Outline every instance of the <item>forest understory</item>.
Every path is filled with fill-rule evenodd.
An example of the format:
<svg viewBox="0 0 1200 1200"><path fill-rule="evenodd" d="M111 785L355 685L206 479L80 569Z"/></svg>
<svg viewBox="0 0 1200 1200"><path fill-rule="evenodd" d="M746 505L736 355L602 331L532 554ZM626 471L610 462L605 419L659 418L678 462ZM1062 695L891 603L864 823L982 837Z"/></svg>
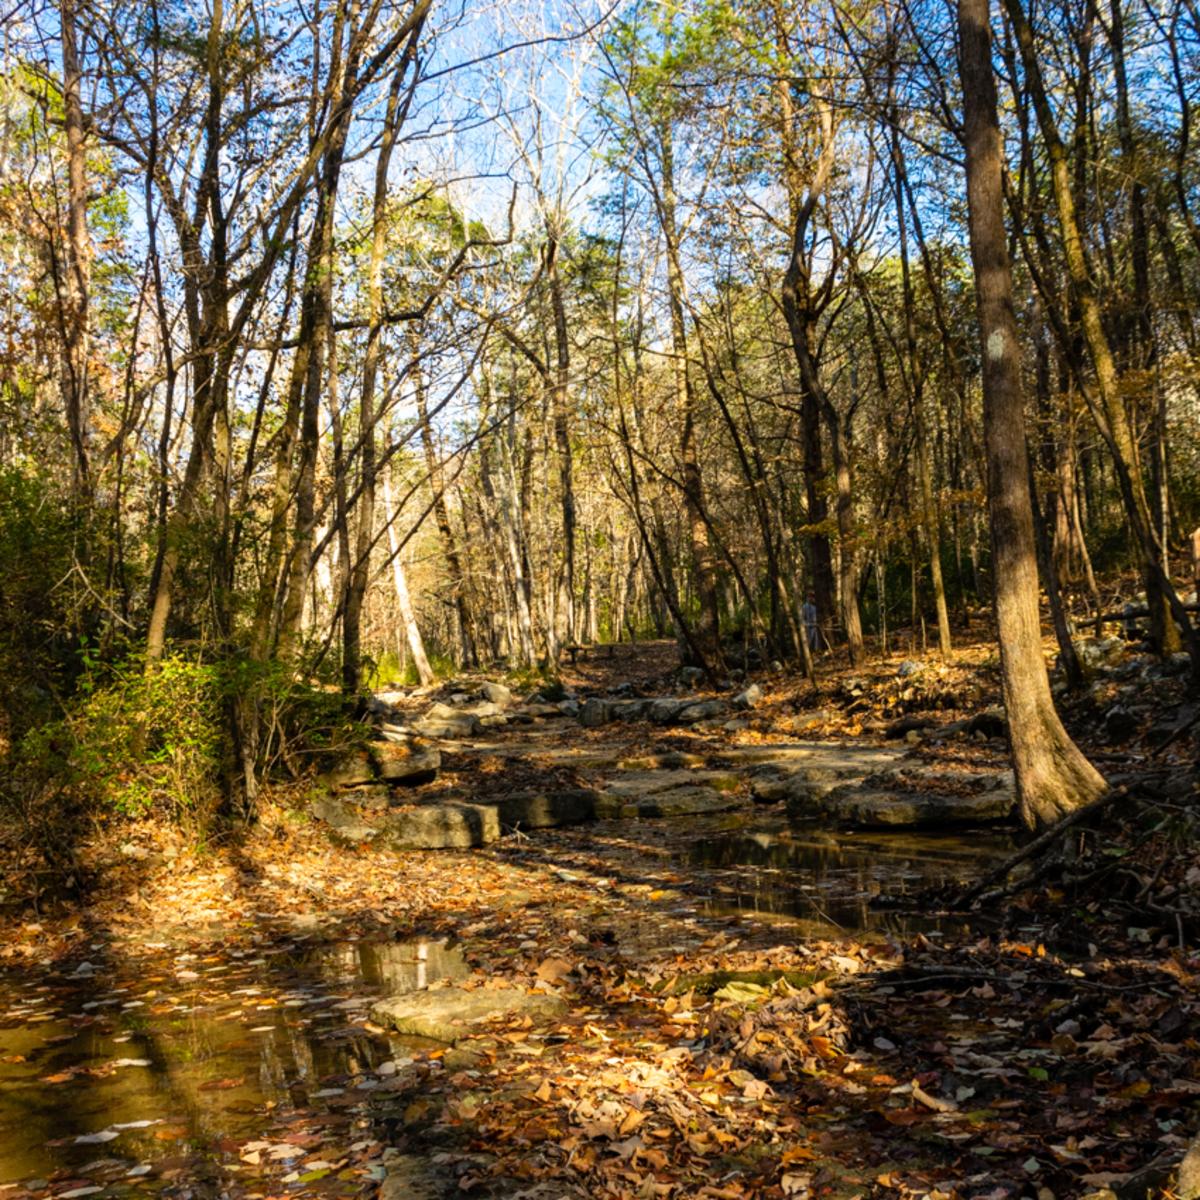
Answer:
<svg viewBox="0 0 1200 1200"><path fill-rule="evenodd" d="M970 894L1017 844L1003 826L927 833L897 847L896 836L789 825L744 768L731 812L526 831L475 851L402 851L339 848L306 812L310 783L272 790L255 829L196 847L165 821L96 832L79 858L93 882L84 901L7 915L0 1017L0 1141L21 1144L13 1098L40 1092L51 1148L25 1146L27 1162L52 1154L58 1170L0 1185L6 1200L48 1196L361 1196L382 1185L382 1196L847 1197L1137 1197L1180 1194L1162 1190L1196 1130L1200 1101L1197 812L1195 703L1159 661L1118 644L1085 693L1062 704L1066 724L1129 793L1079 822L1051 849ZM749 747L816 742L897 744L946 773L1006 765L1002 727L960 728L995 703L998 674L990 642L963 647L951 663L902 655L825 670L819 694L790 672L759 671L763 700L729 729L657 728L640 721L589 729L570 719L488 732L497 750L471 754L447 742L438 779L417 789L475 795L588 786L603 763L719 765ZM554 997L549 1018L516 1014L467 1028L452 1046L387 1033L371 1015L388 978L329 972L358 946L404 948L418 941L454 955L454 988ZM562 680L579 697L677 692L674 646L654 643L586 654ZM782 842L825 837L824 859L796 859L781 872L696 851L783 825ZM120 1072L149 1074L147 1114L130 1123L92 1112L87 1095ZM279 1058L282 1093L265 1089L266 1036L325 1047L310 1060ZM80 1034L128 1041L130 1058L65 1060L55 1046L78 1052ZM794 890L810 881L830 889L813 907L777 902L781 875ZM903 869L949 845L963 856L943 877ZM463 677L408 699L414 709L482 682ZM838 875L848 845L859 867Z"/></svg>

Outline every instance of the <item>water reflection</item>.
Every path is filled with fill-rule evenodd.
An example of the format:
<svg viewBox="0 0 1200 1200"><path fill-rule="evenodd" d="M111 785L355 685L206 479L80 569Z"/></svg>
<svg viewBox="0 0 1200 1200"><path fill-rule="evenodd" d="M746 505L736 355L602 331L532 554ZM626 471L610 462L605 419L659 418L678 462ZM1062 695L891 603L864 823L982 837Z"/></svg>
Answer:
<svg viewBox="0 0 1200 1200"><path fill-rule="evenodd" d="M0 978L0 1185L46 1177L65 1168L77 1170L103 1157L118 1173L167 1154L228 1158L238 1142L260 1135L265 1115L342 1107L380 1084L380 1069L430 1047L419 1040L378 1036L364 1029L371 1002L379 995L416 990L469 972L460 952L442 942L349 943L199 968L184 955L157 975L139 980L68 978L53 986Z"/></svg>
<svg viewBox="0 0 1200 1200"><path fill-rule="evenodd" d="M950 928L942 917L915 910L874 908L871 901L882 894L902 900L934 885L968 880L1012 850L1011 840L1002 835L840 834L800 833L784 826L751 832L741 831L704 839L690 847L689 862L714 872L716 884L706 907L711 912L751 912L800 918L822 926L855 931L874 930L901 933L931 932Z"/></svg>

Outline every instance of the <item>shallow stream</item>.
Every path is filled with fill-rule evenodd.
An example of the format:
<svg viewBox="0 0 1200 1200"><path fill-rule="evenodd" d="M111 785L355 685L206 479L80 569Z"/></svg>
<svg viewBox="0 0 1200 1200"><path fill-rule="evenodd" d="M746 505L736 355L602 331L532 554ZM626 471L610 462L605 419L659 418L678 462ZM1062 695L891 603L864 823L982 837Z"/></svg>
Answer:
<svg viewBox="0 0 1200 1200"><path fill-rule="evenodd" d="M97 942L93 959L66 975L49 971L40 983L20 985L11 978L0 980L0 1186L21 1181L31 1190L65 1168L78 1173L83 1188L96 1181L140 1191L169 1182L171 1160L195 1170L195 1159L227 1155L263 1129L264 1111L333 1111L355 1100L427 1043L370 1034L361 1025L375 996L421 989L438 980L462 977L469 971L458 950L437 942L343 943L310 950L300 944L252 955L163 955L152 972L131 979ZM290 1152L305 1159L302 1143Z"/></svg>

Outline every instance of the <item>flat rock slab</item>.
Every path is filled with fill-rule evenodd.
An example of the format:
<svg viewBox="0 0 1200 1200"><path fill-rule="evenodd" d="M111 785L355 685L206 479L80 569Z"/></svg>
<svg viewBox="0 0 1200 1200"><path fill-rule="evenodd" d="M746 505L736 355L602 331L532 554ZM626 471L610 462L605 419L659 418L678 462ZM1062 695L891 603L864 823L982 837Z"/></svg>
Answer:
<svg viewBox="0 0 1200 1200"><path fill-rule="evenodd" d="M623 759L615 764L620 770L641 771L703 767L707 761L703 755L685 752L674 751L661 754L648 755Z"/></svg>
<svg viewBox="0 0 1200 1200"><path fill-rule="evenodd" d="M634 801L672 791L679 788L706 788L718 791L736 791L740 782L739 777L732 773L680 769L671 771L653 770L628 772L606 784L605 791L608 795Z"/></svg>
<svg viewBox="0 0 1200 1200"><path fill-rule="evenodd" d="M837 789L824 798L822 805L827 814L840 822L863 827L942 827L986 824L1007 820L1012 816L1015 800L1012 790L1003 786L970 795L957 796L933 793L907 793L859 787Z"/></svg>
<svg viewBox="0 0 1200 1200"><path fill-rule="evenodd" d="M441 752L435 747L393 740L386 740L374 743L369 748L369 752L379 778L389 783L414 786L434 780L441 766Z"/></svg>
<svg viewBox="0 0 1200 1200"><path fill-rule="evenodd" d="M546 828L595 820L597 815L597 793L583 788L549 792L521 792L492 800L499 813L499 819L504 827L529 829Z"/></svg>
<svg viewBox="0 0 1200 1200"><path fill-rule="evenodd" d="M632 803L622 803L619 812L621 817L654 818L690 816L726 812L741 806L737 797L705 787L679 787L644 798Z"/></svg>
<svg viewBox="0 0 1200 1200"><path fill-rule="evenodd" d="M516 988L466 990L458 988L440 988L387 998L376 1003L370 1012L373 1021L399 1034L422 1037L452 1044L471 1034L479 1023L498 1017L522 1016L536 1020L553 1018L566 1012L567 1006L561 998L552 995L529 993Z"/></svg>
<svg viewBox="0 0 1200 1200"><path fill-rule="evenodd" d="M358 846L368 844L396 849L466 849L488 844L500 837L500 820L496 806L459 803L430 804L409 810L389 813L375 820L364 820L341 798L323 795L310 803L310 813L328 826L331 840L340 845Z"/></svg>
<svg viewBox="0 0 1200 1200"><path fill-rule="evenodd" d="M494 805L463 804L426 805L408 811L389 814L383 822L378 841L394 849L467 849L491 843L500 837L499 813Z"/></svg>

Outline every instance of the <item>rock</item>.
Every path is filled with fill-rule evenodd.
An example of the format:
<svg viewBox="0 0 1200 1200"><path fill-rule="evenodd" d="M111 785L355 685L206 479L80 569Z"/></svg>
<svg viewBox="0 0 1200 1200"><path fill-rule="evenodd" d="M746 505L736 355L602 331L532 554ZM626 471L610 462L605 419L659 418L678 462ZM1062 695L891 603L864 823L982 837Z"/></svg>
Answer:
<svg viewBox="0 0 1200 1200"><path fill-rule="evenodd" d="M763 698L762 688L757 684L752 684L734 697L732 701L735 708L745 710L756 708Z"/></svg>
<svg viewBox="0 0 1200 1200"><path fill-rule="evenodd" d="M605 789L605 793L629 801L654 796L680 788L693 788L700 787L727 792L737 791L740 782L739 777L732 773L680 769L668 771L656 770L632 771L610 782Z"/></svg>
<svg viewBox="0 0 1200 1200"><path fill-rule="evenodd" d="M1002 738L1008 735L1008 724L1006 714L1002 708L994 707L977 714L967 721L965 730L968 734L983 733L989 738Z"/></svg>
<svg viewBox="0 0 1200 1200"><path fill-rule="evenodd" d="M1015 805L1015 787L1012 774L1008 772L985 780L981 789L970 794L950 795L945 793L900 791L884 786L845 786L832 790L819 803L824 812L840 822L863 827L936 827L985 824L1010 819Z"/></svg>
<svg viewBox="0 0 1200 1200"><path fill-rule="evenodd" d="M901 678L908 678L917 675L924 669L921 663L911 659L902 661L899 665L896 672L897 676Z"/></svg>
<svg viewBox="0 0 1200 1200"><path fill-rule="evenodd" d="M596 792L584 789L569 789L555 792L520 792L494 800L501 822L505 827L530 829L545 828L596 820Z"/></svg>
<svg viewBox="0 0 1200 1200"><path fill-rule="evenodd" d="M514 699L513 694L509 688L502 684L488 681L484 683L480 690L480 694L485 700L503 708L511 705Z"/></svg>
<svg viewBox="0 0 1200 1200"><path fill-rule="evenodd" d="M399 1034L429 1038L452 1045L468 1035L482 1022L496 1017L523 1016L533 1020L553 1018L566 1012L566 1003L557 996L529 993L517 988L480 988L470 991L459 988L440 988L388 998L375 1004L371 1010L371 1020Z"/></svg>
<svg viewBox="0 0 1200 1200"><path fill-rule="evenodd" d="M682 768L703 767L707 761L703 756L688 752L670 751L662 754L641 756L619 760L616 765L622 771L649 771L659 769L667 769L676 770Z"/></svg>
<svg viewBox="0 0 1200 1200"><path fill-rule="evenodd" d="M412 728L424 736L438 738L466 738L477 735L482 728L478 715L440 703L435 703L421 718L412 723Z"/></svg>
<svg viewBox="0 0 1200 1200"><path fill-rule="evenodd" d="M379 833L379 826L361 820L348 806L345 802L336 796L320 795L310 803L310 813L328 826L330 838L337 845L354 847L372 842Z"/></svg>
<svg viewBox="0 0 1200 1200"><path fill-rule="evenodd" d="M339 759L324 773L323 782L330 787L337 788L351 787L372 782L376 779L376 772L373 760L365 749L357 749L347 753Z"/></svg>
<svg viewBox="0 0 1200 1200"><path fill-rule="evenodd" d="M563 715L558 706L559 702L554 703L542 702L528 702L515 711L512 715L532 720L554 718Z"/></svg>
<svg viewBox="0 0 1200 1200"><path fill-rule="evenodd" d="M476 717L482 720L505 717L505 706L488 700L479 700L462 706L459 711Z"/></svg>
<svg viewBox="0 0 1200 1200"><path fill-rule="evenodd" d="M413 786L433 781L437 776L441 763L441 753L436 747L426 746L413 742L400 742L388 740L374 743L368 749L378 777L389 783Z"/></svg>
<svg viewBox="0 0 1200 1200"><path fill-rule="evenodd" d="M737 733L752 728L752 721L744 718L737 718L726 722L722 725L722 729L726 732L731 733Z"/></svg>
<svg viewBox="0 0 1200 1200"><path fill-rule="evenodd" d="M729 793L721 793L708 787L679 787L639 800L635 804L621 806L621 816L631 815L640 818L673 817L725 812L740 806L738 799Z"/></svg>
<svg viewBox="0 0 1200 1200"><path fill-rule="evenodd" d="M577 700L563 700L557 705L558 711L565 717L572 719L578 719L581 712L581 706Z"/></svg>
<svg viewBox="0 0 1200 1200"><path fill-rule="evenodd" d="M379 824L376 841L393 849L466 849L488 844L500 838L500 821L497 807L490 804L453 803L424 805L410 810L392 813Z"/></svg>
<svg viewBox="0 0 1200 1200"><path fill-rule="evenodd" d="M1123 705L1118 704L1113 706L1105 713L1103 718L1106 737L1112 742L1121 742L1134 735L1140 727L1140 720L1131 710Z"/></svg>
<svg viewBox="0 0 1200 1200"><path fill-rule="evenodd" d="M724 715L728 709L724 700L692 700L672 698L660 698L649 703L648 715L651 722L664 725L679 724L690 724Z"/></svg>
<svg viewBox="0 0 1200 1200"><path fill-rule="evenodd" d="M704 671L700 668L692 666L685 666L679 670L678 675L679 680L682 686L694 689L704 680Z"/></svg>
<svg viewBox="0 0 1200 1200"><path fill-rule="evenodd" d="M580 708L579 721L585 727L598 727L608 723L612 718L611 706L609 702L599 698L588 698Z"/></svg>
<svg viewBox="0 0 1200 1200"><path fill-rule="evenodd" d="M779 727L785 732L795 735L800 735L836 719L837 714L833 710L819 709L804 711L779 723Z"/></svg>
<svg viewBox="0 0 1200 1200"><path fill-rule="evenodd" d="M1079 639L1075 644L1076 652L1084 669L1093 672L1102 668L1112 666L1121 661L1126 653L1126 644L1119 638L1100 639L1092 637Z"/></svg>
<svg viewBox="0 0 1200 1200"><path fill-rule="evenodd" d="M378 1200L441 1200L447 1193L443 1171L426 1156L404 1154L390 1158L386 1164L387 1174L379 1186Z"/></svg>

